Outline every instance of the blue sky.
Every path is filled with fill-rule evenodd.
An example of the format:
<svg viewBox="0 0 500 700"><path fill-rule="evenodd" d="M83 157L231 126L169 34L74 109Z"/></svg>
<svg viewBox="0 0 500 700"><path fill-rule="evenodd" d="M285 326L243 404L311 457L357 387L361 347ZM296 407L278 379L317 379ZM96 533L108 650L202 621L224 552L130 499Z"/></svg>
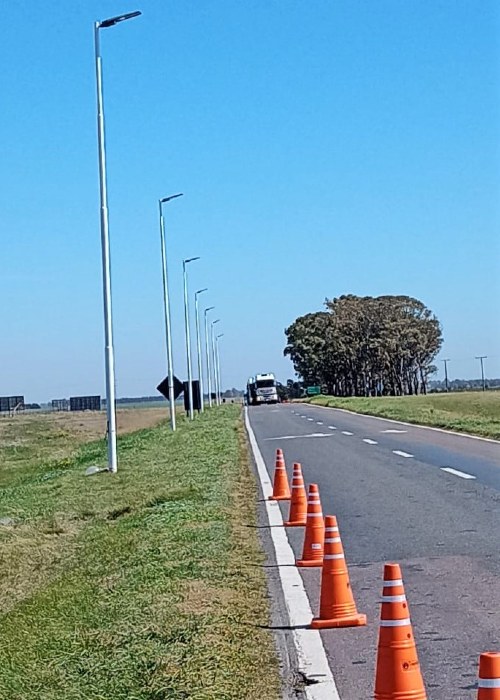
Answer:
<svg viewBox="0 0 500 700"><path fill-rule="evenodd" d="M255 0L245 3L232 0L115 2L11 0L2 10L0 144L0 209L2 216L0 395L23 393L29 401L104 391L103 339L92 21L139 8L144 16L102 32L106 118L117 386L118 396L152 394L165 372L157 198L180 191L186 195L166 207L176 374L185 376L181 259L198 254L203 259L191 265L190 288L210 287L203 299L221 317L223 384L241 387L253 372L274 371L282 381L294 374L289 361L283 357L284 329L299 315L321 308L324 298L343 294L407 294L422 299L442 321L450 377L479 376L478 354L487 354L486 374L500 376L499 283L500 163L500 11L496 2L369 0Z"/></svg>

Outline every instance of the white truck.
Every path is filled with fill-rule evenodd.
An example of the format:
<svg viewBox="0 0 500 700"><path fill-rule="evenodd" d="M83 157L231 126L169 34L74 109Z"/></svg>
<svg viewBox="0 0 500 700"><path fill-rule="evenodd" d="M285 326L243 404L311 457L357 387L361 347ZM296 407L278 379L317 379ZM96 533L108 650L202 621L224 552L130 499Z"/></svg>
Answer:
<svg viewBox="0 0 500 700"><path fill-rule="evenodd" d="M279 401L277 389L277 383L273 373L266 373L264 374L257 374L248 380L247 387L247 402L251 405L258 405L266 403L276 404Z"/></svg>

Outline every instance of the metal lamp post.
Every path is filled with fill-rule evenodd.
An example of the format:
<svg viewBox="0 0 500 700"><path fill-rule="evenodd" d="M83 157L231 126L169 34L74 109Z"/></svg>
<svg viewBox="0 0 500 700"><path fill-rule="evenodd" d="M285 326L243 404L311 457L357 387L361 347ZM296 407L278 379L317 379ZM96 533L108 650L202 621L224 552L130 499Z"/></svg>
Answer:
<svg viewBox="0 0 500 700"><path fill-rule="evenodd" d="M172 432L176 430L176 421L175 408L173 354L171 326L170 303L168 279L168 273L165 236L165 229L163 211L162 205L176 198L183 196L181 193L159 199L160 231L161 252L162 262L163 294L166 344L169 398L170 410L170 419Z"/></svg>
<svg viewBox="0 0 500 700"><path fill-rule="evenodd" d="M204 317L205 339L206 367L207 385L209 405L210 409L212 406L212 381L211 377L210 354L209 336L208 325L208 321L207 316L208 312L214 309L216 307L212 306L204 309Z"/></svg>
<svg viewBox="0 0 500 700"><path fill-rule="evenodd" d="M445 374L445 384L446 392L450 391L449 390L449 383L448 378L447 363L451 360L449 359L443 359Z"/></svg>
<svg viewBox="0 0 500 700"><path fill-rule="evenodd" d="M102 71L102 58L100 52L100 29L111 27L118 23L140 15L141 11L136 11L94 23L94 41L96 76L97 100L97 120L100 196L100 220L102 261L105 340L106 397L107 419L108 453L108 470L114 474L117 470L116 427L115 386L114 352L113 343L111 279L110 264L109 224L108 209L104 109Z"/></svg>
<svg viewBox="0 0 500 700"><path fill-rule="evenodd" d="M200 259L200 256L183 260L184 299L185 323L186 345L187 366L188 378L189 413L190 420L194 420L192 382L191 350L190 337L189 303L188 292L187 264Z"/></svg>
<svg viewBox="0 0 500 700"><path fill-rule="evenodd" d="M214 388L214 392L216 396L216 404L218 405L217 397L218 397L217 367L216 362L216 351L214 331L214 325L220 322L220 319L217 319L211 322L211 340L212 362L213 368Z"/></svg>
<svg viewBox="0 0 500 700"><path fill-rule="evenodd" d="M218 404L221 405L221 382L220 363L219 338L223 337L224 333L222 333L216 336L216 349L217 371L218 397Z"/></svg>
<svg viewBox="0 0 500 700"><path fill-rule="evenodd" d="M202 413L204 410L204 396L203 377L202 366L201 343L198 297L204 292L208 291L208 288L204 288L195 292L195 311L196 323L197 345L197 352L198 370L199 382L200 404L200 409Z"/></svg>
<svg viewBox="0 0 500 700"><path fill-rule="evenodd" d="M482 390L485 391L486 389L485 379L484 370L484 365L483 363L486 358L487 360L487 356L476 356L475 359L479 359L481 364L481 368L482 386Z"/></svg>

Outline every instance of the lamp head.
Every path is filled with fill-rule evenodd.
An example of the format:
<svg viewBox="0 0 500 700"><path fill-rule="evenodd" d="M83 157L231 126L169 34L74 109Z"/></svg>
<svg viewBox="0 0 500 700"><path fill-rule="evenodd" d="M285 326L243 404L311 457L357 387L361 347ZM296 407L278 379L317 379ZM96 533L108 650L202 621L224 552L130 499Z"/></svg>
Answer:
<svg viewBox="0 0 500 700"><path fill-rule="evenodd" d="M113 26L121 22L142 15L141 10L132 12L113 17L102 21L98 23L98 28L105 28Z"/></svg>
<svg viewBox="0 0 500 700"><path fill-rule="evenodd" d="M183 196L183 193L178 193L173 195L165 197L161 199L160 198L160 203L165 203L170 201L176 198Z"/></svg>

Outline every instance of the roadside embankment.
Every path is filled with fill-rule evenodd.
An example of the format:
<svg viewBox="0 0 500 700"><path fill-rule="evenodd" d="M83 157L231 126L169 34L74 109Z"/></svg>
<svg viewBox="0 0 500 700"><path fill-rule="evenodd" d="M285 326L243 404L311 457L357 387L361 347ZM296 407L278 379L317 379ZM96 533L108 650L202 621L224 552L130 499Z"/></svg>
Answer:
<svg viewBox="0 0 500 700"><path fill-rule="evenodd" d="M500 440L500 392L462 392L464 393L434 394L415 396L366 398L362 397L342 398L330 396L320 396L304 400L309 403L343 409L359 413L383 417L395 420L457 431Z"/></svg>
<svg viewBox="0 0 500 700"><path fill-rule="evenodd" d="M0 696L11 700L109 698L116 700L246 699L279 698L279 672L269 625L263 559L255 526L256 487L248 462L239 406L229 405L208 411L191 423L180 419L178 431L173 435L165 423L119 437L119 473L101 473L86 477L83 472L92 464L105 464L105 441L86 442L68 456L68 432L24 420L0 437L0 554L2 565L0 588Z"/></svg>

